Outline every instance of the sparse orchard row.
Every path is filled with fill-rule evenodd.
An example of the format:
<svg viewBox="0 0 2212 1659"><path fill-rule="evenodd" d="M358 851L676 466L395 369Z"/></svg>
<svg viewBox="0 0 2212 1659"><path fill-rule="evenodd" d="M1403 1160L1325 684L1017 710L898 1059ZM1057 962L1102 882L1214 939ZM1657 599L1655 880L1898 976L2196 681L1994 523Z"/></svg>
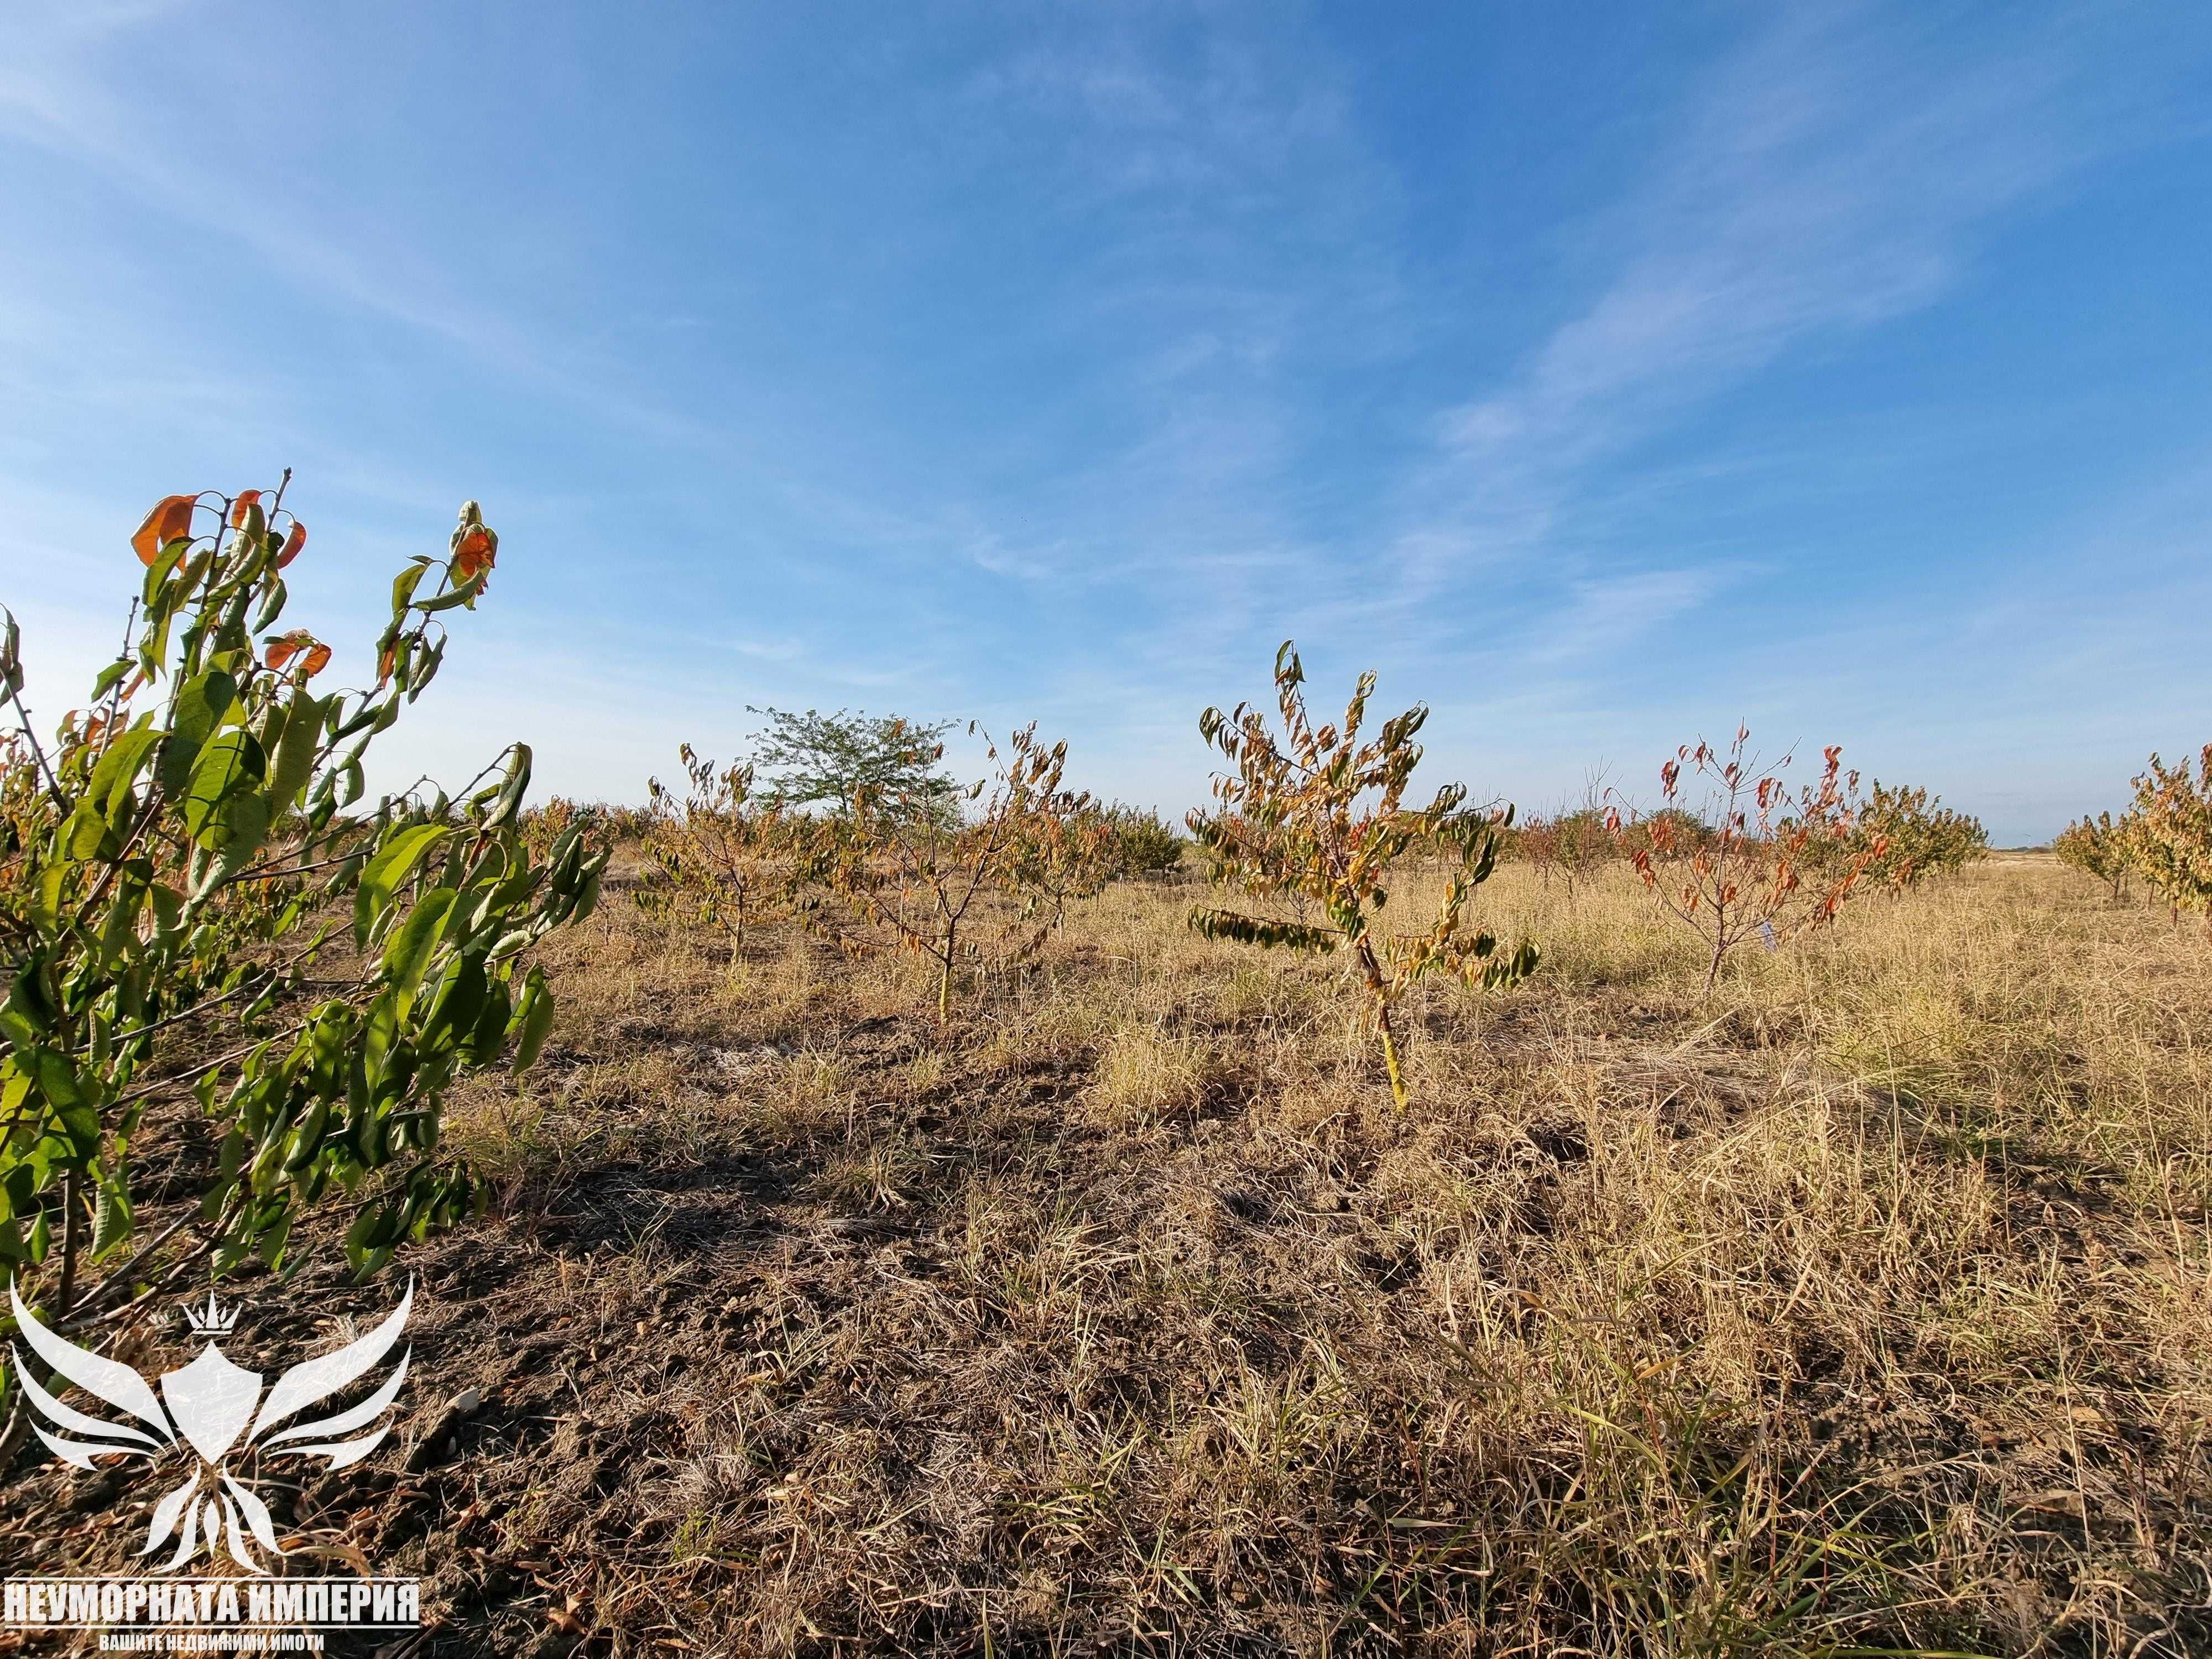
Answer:
<svg viewBox="0 0 2212 1659"><path fill-rule="evenodd" d="M2129 868L2123 826L2115 823L2109 811L2072 823L2052 841L2051 850L2061 862L2086 872L2108 885L2114 903L2121 900Z"/></svg>
<svg viewBox="0 0 2212 1659"><path fill-rule="evenodd" d="M682 800L653 781L651 816L641 843L653 866L635 895L641 909L665 918L692 916L727 925L741 953L748 914L786 916L854 956L902 950L937 963L939 1024L949 1018L956 974L969 961L1002 970L1030 957L1063 918L1070 901L1094 895L1111 879L1167 870L1181 858L1182 840L1154 817L1061 788L1066 745L1042 746L1032 726L1013 732L1004 754L984 735L989 775L961 790L941 770L944 726L811 710L802 717L767 710L777 725L754 759L722 769L681 748L690 787ZM764 790L755 781L762 763L779 769Z"/></svg>
<svg viewBox="0 0 2212 1659"><path fill-rule="evenodd" d="M442 557L416 557L397 576L368 689L317 694L331 649L283 618L286 570L307 542L279 488L162 501L131 542L146 573L88 703L42 738L28 705L13 616L0 642L0 696L15 726L0 741L0 931L9 987L0 1024L0 1264L35 1281L46 1318L62 1328L114 1317L202 1266L219 1276L255 1254L277 1271L297 1267L304 1219L337 1212L348 1262L364 1275L478 1198L468 1166L441 1144L441 1100L455 1079L507 1055L526 1068L546 1038L554 1011L532 948L592 908L617 839L641 850L636 904L662 926L713 925L740 960L760 923L781 920L854 959L908 955L929 964L940 1042L956 1042L955 1003L1035 958L1076 907L1118 881L1177 873L1189 844L1158 817L1066 787L1067 749L1025 727L984 745L984 775L960 785L944 772L945 724L775 709L755 756L721 766L683 746L681 789L653 784L644 811L555 803L526 812L532 755L519 743L455 796L422 782L365 807L365 754L438 673L449 613L474 608L493 571L498 539L468 502ZM1477 992L1505 990L1539 974L1536 941L1503 943L1469 914L1501 859L1521 859L1567 896L1624 862L1655 905L1694 936L1708 1000L1744 945L1777 951L1832 922L1856 893L1914 888L1986 854L1983 826L1916 787L1859 787L1831 747L1815 779L1792 792L1740 726L1729 748L1686 744L1662 769L1655 810L1612 793L1532 821L1446 782L1422 806L1407 805L1427 709L1418 703L1365 735L1373 674L1361 675L1340 724L1312 725L1297 653L1285 641L1273 665L1278 720L1247 705L1205 710L1199 733L1228 765L1188 824L1220 900L1192 908L1188 925L1204 939L1289 950L1340 963L1401 1115L1413 1103L1398 1012L1417 983L1441 974ZM2126 814L2072 825L2054 850L2119 892L2130 869L2171 908L2212 912L2212 745L2194 770L2152 759ZM137 1158L165 1138L197 1150L164 1190L177 1209L142 1237ZM1398 927L1392 893L1440 880L1433 909Z"/></svg>
<svg viewBox="0 0 2212 1659"><path fill-rule="evenodd" d="M1851 831L1838 852L1846 860L1863 850L1869 854L1861 874L1869 883L1899 890L1954 872L1988 855L1988 836L1978 819L1944 806L1923 787L1886 787L1875 779L1865 801L1857 810Z"/></svg>
<svg viewBox="0 0 2212 1659"><path fill-rule="evenodd" d="M915 793L864 784L831 812L793 819L787 848L808 929L856 955L895 949L927 957L936 968L939 1025L949 1020L954 978L966 951L988 954L1001 965L1028 957L1059 922L1069 899L1096 892L1112 874L1102 820L1089 797L1062 789L1066 743L1045 747L1031 726L1014 732L1004 750L985 737L989 776L975 781L939 811Z"/></svg>
<svg viewBox="0 0 2212 1659"><path fill-rule="evenodd" d="M2154 752L2149 758L2147 771L2134 779L2131 805L2116 820L2108 811L2070 823L2052 842L2051 850L2061 861L2107 884L2113 902L2121 902L2128 874L2136 874L2159 901L2167 906L2178 927L2183 910L2204 911L2208 933L2212 933L2212 744L2201 752L2194 775L2186 763L2169 769Z"/></svg>

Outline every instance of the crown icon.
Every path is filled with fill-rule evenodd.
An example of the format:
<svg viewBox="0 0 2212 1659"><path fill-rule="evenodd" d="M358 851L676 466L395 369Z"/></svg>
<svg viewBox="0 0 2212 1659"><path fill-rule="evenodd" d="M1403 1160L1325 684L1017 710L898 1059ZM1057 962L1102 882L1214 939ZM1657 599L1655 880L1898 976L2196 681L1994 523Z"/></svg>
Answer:
<svg viewBox="0 0 2212 1659"><path fill-rule="evenodd" d="M234 1327L240 1311L236 1306L228 1310L220 1309L211 1289L204 1310L185 1304L182 1310L191 1328L196 1334L214 1335L228 1334Z"/></svg>

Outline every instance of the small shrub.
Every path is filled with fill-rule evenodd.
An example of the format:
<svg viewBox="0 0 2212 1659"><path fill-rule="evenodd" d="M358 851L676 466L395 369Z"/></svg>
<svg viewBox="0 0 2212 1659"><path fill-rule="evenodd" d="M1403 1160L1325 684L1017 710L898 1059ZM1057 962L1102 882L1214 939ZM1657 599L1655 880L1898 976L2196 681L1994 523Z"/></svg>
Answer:
<svg viewBox="0 0 2212 1659"><path fill-rule="evenodd" d="M641 843L650 867L633 897L641 910L666 921L680 916L721 925L730 932L733 951L743 951L749 920L788 896L792 820L781 800L759 801L753 795L754 768L740 762L721 769L684 744L678 748L688 785L680 799L656 778L649 781L650 817Z"/></svg>
<svg viewBox="0 0 2212 1659"><path fill-rule="evenodd" d="M2169 769L2153 754L2148 771L2136 779L2134 804L2124 820L2126 860L2171 908L2177 924L2185 908L2205 911L2208 928L2212 930L2212 744L2204 746L2194 776L2187 762Z"/></svg>
<svg viewBox="0 0 2212 1659"><path fill-rule="evenodd" d="M1841 775L1838 748L1826 748L1820 780L1790 796L1779 775L1793 758L1786 753L1769 769L1750 748L1747 726L1740 726L1729 751L1720 752L1704 742L1684 746L1661 769L1664 808L1640 817L1617 802L1607 820L1648 890L1700 939L1710 957L1703 994L1710 999L1726 956L1752 937L1777 947L1805 930L1832 921L1870 864L1887 849L1879 836L1854 845L1856 815L1850 780ZM1684 765L1706 786L1698 809L1683 806Z"/></svg>
<svg viewBox="0 0 2212 1659"><path fill-rule="evenodd" d="M2129 869L2126 820L2116 823L2109 811L2093 818L2087 817L2070 824L2052 841L2051 852L2064 864L2081 871L2110 886L2112 901L2118 904L2123 895L2123 885Z"/></svg>
<svg viewBox="0 0 2212 1659"><path fill-rule="evenodd" d="M1504 987L1534 971L1538 951L1530 943L1500 956L1493 935L1468 928L1463 914L1475 888L1490 877L1510 811L1464 811L1465 786L1447 784L1425 809L1410 810L1401 803L1422 752L1413 740L1428 715L1421 704L1385 722L1377 738L1358 742L1375 676L1362 674L1340 726L1311 727L1304 701L1302 665L1290 641L1279 649L1274 674L1283 729L1280 739L1268 730L1265 714L1242 704L1229 716L1210 707L1200 718L1200 734L1237 768L1212 781L1218 811L1192 812L1188 822L1223 880L1291 909L1289 916L1200 907L1189 921L1205 937L1327 954L1343 950L1363 995L1364 1014L1379 1031L1395 1103L1401 1113L1409 1103L1390 1012L1413 983L1437 969L1453 972L1476 988ZM1415 933L1386 933L1376 925L1389 897L1382 882L1399 857L1420 842L1449 848L1457 859L1444 899L1431 924Z"/></svg>
<svg viewBox="0 0 2212 1659"><path fill-rule="evenodd" d="M1588 806L1559 811L1547 818L1532 819L1510 830L1507 847L1532 866L1547 888L1555 875L1563 880L1571 899L1576 885L1620 854L1601 809Z"/></svg>
<svg viewBox="0 0 2212 1659"><path fill-rule="evenodd" d="M1886 787L1875 780L1848 836L1833 848L1838 856L1846 859L1880 846L1864 862L1863 879L1899 890L1909 889L1930 878L1951 873L1988 855L1988 836L1978 819L1944 806L1923 787Z"/></svg>
<svg viewBox="0 0 2212 1659"><path fill-rule="evenodd" d="M1106 809L1103 815L1110 860L1116 874L1124 877L1162 874L1177 868L1188 842L1184 836L1155 813L1122 805Z"/></svg>
<svg viewBox="0 0 2212 1659"><path fill-rule="evenodd" d="M817 895L802 902L802 917L813 930L853 950L895 948L929 958L938 968L939 1024L947 1022L956 966L982 935L1002 963L1021 960L1037 950L1059 923L1068 899L1097 890L1113 873L1102 817L1088 796L1061 789L1066 745L1042 746L1033 725L1013 733L1004 751L985 737L992 776L975 782L948 811L938 802L935 767L943 750L934 744L920 767L882 786L863 784L841 811L790 819L794 878Z"/></svg>

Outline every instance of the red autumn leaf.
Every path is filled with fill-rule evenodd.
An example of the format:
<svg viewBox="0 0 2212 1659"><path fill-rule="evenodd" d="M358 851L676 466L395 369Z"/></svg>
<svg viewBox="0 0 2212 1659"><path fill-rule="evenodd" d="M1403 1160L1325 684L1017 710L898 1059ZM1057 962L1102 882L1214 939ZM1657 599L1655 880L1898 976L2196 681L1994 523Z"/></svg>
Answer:
<svg viewBox="0 0 2212 1659"><path fill-rule="evenodd" d="M303 525L295 519L276 560L276 568L281 569L288 566L297 556L305 544L307 538L307 532Z"/></svg>
<svg viewBox="0 0 2212 1659"><path fill-rule="evenodd" d="M191 517L197 497L190 495L178 495L165 497L150 510L131 538L131 544L143 564L151 567L168 542L190 536Z"/></svg>
<svg viewBox="0 0 2212 1659"><path fill-rule="evenodd" d="M467 581L494 567L495 561L496 538L486 527L472 526L462 538L454 560L454 573L460 581Z"/></svg>
<svg viewBox="0 0 2212 1659"><path fill-rule="evenodd" d="M250 510L258 503L263 492L257 489L250 489L242 491L233 500L228 524L234 529L242 527L246 521Z"/></svg>
<svg viewBox="0 0 2212 1659"><path fill-rule="evenodd" d="M265 653L268 666L272 670L281 670L295 658L299 659L305 678L312 678L327 666L331 656L331 647L317 640L307 629L295 629L268 643Z"/></svg>

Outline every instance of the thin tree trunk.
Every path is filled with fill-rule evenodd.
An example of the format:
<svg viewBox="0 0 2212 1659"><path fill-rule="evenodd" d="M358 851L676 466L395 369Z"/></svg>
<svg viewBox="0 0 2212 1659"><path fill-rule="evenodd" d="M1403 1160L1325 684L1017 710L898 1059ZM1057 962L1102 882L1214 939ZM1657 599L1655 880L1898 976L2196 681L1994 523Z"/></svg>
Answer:
<svg viewBox="0 0 2212 1659"><path fill-rule="evenodd" d="M1390 1018L1390 1009L1381 970L1369 939L1363 935L1358 941L1358 957L1365 982L1374 1000L1395 1109L1402 1115L1409 1106L1409 1095L1405 1083Z"/></svg>
<svg viewBox="0 0 2212 1659"><path fill-rule="evenodd" d="M1379 1022L1386 1065L1396 1110L1401 1115L1407 1110L1409 1103L1408 1092L1404 1080L1387 1003L1379 1008Z"/></svg>
<svg viewBox="0 0 2212 1659"><path fill-rule="evenodd" d="M78 1215L79 1172L72 1170L65 1175L63 1194L64 1221L62 1261L52 1317L56 1322L67 1315L73 1303L79 1249L79 1226Z"/></svg>

